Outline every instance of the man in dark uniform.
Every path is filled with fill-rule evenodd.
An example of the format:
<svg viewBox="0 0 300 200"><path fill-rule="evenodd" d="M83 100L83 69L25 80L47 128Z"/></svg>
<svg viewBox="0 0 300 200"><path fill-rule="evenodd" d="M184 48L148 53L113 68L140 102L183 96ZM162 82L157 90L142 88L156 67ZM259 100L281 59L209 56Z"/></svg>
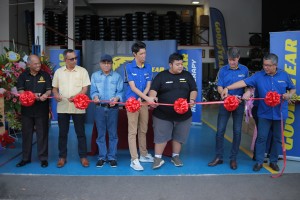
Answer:
<svg viewBox="0 0 300 200"><path fill-rule="evenodd" d="M32 139L35 126L36 132L38 157L41 162L41 167L48 167L48 130L49 108L49 104L48 97L51 93L52 86L51 85L51 79L49 74L41 70L41 61L37 55L30 55L28 58L27 64L29 68L20 75L17 81L17 89L20 94L26 91L32 91L36 95L36 99L35 103L31 106L27 107L23 106L21 107L22 127L22 160L15 167L21 167L31 162L32 143Z"/></svg>

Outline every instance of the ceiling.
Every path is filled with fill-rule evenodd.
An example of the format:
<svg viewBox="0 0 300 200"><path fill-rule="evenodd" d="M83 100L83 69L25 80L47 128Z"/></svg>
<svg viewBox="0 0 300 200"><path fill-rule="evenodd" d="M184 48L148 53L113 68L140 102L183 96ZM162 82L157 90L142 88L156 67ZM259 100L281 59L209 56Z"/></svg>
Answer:
<svg viewBox="0 0 300 200"><path fill-rule="evenodd" d="M192 0L74 0L75 4L75 6L87 6L95 4L163 4L182 5L192 5ZM34 3L35 0L9 0L10 5L15 4L19 4ZM67 2L67 0L45 0L45 4L47 5L48 4L57 3L60 1ZM198 0L202 5L206 2L210 1L208 0Z"/></svg>

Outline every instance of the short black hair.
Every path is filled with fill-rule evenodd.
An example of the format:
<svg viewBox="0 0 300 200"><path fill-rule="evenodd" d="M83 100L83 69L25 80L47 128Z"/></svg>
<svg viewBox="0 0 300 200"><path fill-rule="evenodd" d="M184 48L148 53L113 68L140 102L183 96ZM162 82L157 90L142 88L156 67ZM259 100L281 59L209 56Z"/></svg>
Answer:
<svg viewBox="0 0 300 200"><path fill-rule="evenodd" d="M139 52L140 49L146 49L146 44L144 42L138 41L134 43L131 48L132 52L132 53L136 53Z"/></svg>
<svg viewBox="0 0 300 200"><path fill-rule="evenodd" d="M63 53L64 59L66 59L66 55L69 53L73 53L75 51L71 49L66 49Z"/></svg>
<svg viewBox="0 0 300 200"><path fill-rule="evenodd" d="M183 56L180 54L178 53L174 53L170 55L169 58L169 63L172 63L176 60L183 60Z"/></svg>

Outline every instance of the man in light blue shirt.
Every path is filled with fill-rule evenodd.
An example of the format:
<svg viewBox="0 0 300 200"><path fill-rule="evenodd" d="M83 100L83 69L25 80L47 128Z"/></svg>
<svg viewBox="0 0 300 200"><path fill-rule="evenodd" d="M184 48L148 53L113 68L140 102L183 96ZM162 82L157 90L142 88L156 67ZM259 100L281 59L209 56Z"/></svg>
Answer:
<svg viewBox="0 0 300 200"><path fill-rule="evenodd" d="M95 119L98 135L96 142L98 146L99 153L98 157L98 161L95 167L102 167L107 160L109 162L111 167L117 167L117 158L116 158L118 139L117 131L118 119L118 113L119 111L117 102L122 101L123 91L123 80L120 75L116 72L112 70L112 63L113 65L112 57L106 54L101 57L100 64L100 70L92 74L91 79L91 84L90 95L93 100L96 104ZM109 148L107 151L106 142L106 131L108 131L109 137Z"/></svg>

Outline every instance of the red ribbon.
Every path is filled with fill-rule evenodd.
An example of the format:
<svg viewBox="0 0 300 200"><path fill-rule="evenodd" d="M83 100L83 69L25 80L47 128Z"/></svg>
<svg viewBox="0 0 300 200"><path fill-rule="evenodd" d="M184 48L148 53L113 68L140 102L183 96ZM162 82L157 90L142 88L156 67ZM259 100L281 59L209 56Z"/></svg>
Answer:
<svg viewBox="0 0 300 200"><path fill-rule="evenodd" d="M35 103L36 97L34 93L30 91L25 91L19 95L19 98L21 105L28 107L33 105Z"/></svg>
<svg viewBox="0 0 300 200"><path fill-rule="evenodd" d="M84 94L78 94L73 98L73 102L76 108L79 109L83 110L87 108L90 102L91 102L88 96Z"/></svg>
<svg viewBox="0 0 300 200"><path fill-rule="evenodd" d="M266 96L264 100L264 101L266 104L267 105L271 107L274 107L278 105L279 103L280 105L280 96L275 90L274 92L270 91L266 94Z"/></svg>
<svg viewBox="0 0 300 200"><path fill-rule="evenodd" d="M187 112L189 107L189 106L186 99L182 98L178 98L174 103L174 108L175 112L179 114L183 114Z"/></svg>
<svg viewBox="0 0 300 200"><path fill-rule="evenodd" d="M125 104L125 107L128 112L132 112L132 113L136 112L140 109L141 105L141 103L133 97L129 97L131 98L128 98Z"/></svg>
<svg viewBox="0 0 300 200"><path fill-rule="evenodd" d="M231 112L232 111L236 110L239 105L239 101L237 97L235 96L228 96L224 101L224 106L226 110Z"/></svg>

